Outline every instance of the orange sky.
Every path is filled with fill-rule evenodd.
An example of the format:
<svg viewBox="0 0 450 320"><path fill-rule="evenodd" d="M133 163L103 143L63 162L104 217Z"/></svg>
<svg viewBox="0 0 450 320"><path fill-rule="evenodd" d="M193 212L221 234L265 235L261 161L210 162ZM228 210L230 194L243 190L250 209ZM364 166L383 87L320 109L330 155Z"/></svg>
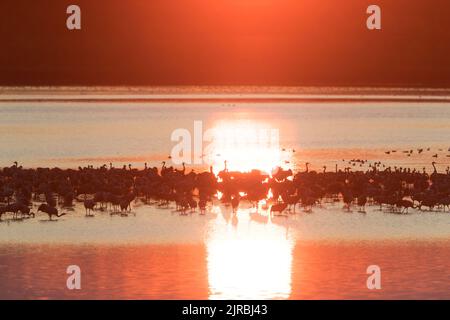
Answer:
<svg viewBox="0 0 450 320"><path fill-rule="evenodd" d="M373 1L361 0L170 0L143 1L139 0L78 0L74 1L58 0L3 0L0 4L0 85L290 85L343 85L422 86L450 87L450 20L448 16L450 5L449 0L377 0ZM366 30L366 7L375 3L382 7L382 32ZM71 31L66 30L66 7L70 4L79 4L82 10L82 31Z"/></svg>

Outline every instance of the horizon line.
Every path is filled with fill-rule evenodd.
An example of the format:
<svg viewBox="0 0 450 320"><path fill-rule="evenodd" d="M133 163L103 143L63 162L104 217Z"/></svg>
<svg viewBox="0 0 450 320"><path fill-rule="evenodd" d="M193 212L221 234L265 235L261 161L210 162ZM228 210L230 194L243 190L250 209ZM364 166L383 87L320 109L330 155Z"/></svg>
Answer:
<svg viewBox="0 0 450 320"><path fill-rule="evenodd" d="M450 88L374 87L309 87L287 86L153 86L147 87L137 86L40 86L4 87L0 86L0 102L6 103L23 102L57 102L61 103L80 102L127 102L131 103L146 102L182 102L186 103L193 102L220 102L224 103L255 102L283 102L287 103L310 102L439 102L450 102Z"/></svg>

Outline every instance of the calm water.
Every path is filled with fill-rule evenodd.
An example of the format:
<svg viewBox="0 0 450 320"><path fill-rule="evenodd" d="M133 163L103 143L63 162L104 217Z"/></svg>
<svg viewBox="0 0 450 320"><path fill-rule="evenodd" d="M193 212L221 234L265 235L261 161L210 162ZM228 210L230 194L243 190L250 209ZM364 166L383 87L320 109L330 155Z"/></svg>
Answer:
<svg viewBox="0 0 450 320"><path fill-rule="evenodd" d="M134 214L124 218L97 211L95 218L86 218L80 204L57 222L46 222L47 216L38 215L36 219L0 222L0 298L53 299L57 298L198 299L282 299L363 298L450 299L450 214L441 212L424 213L414 212L406 216L387 214L370 207L367 214L343 212L340 204L326 203L312 213L270 218L263 208L257 212L244 202L235 218L229 208L214 204L205 215L180 216L171 209L162 209L137 202L132 205ZM203 130L214 128L227 133L237 129L279 129L279 150L264 149L261 156L257 150L239 147L234 151L213 148L215 170L221 170L225 159L230 160L230 166L244 170L254 166L266 169L278 164L302 171L307 160L315 170L321 170L322 165L346 167L348 159L359 158L383 161L387 164L429 168L433 154L438 154L438 170L443 171L450 163L447 150L450 146L450 106L446 104L375 104L371 103L329 104L230 104L214 103L152 104L0 103L0 166L10 166L14 160L26 167L45 166L75 167L88 164L99 165L112 161L116 167L130 163L136 166L157 165L166 160L176 142L171 141L171 132L182 127L193 132L194 121L203 120ZM82 290L74 292L66 289L66 267L72 264L80 265L82 272ZM375 292L366 289L366 267L375 264L382 269L382 290ZM432 150L406 157L401 151L420 147ZM279 163L271 154L280 151ZM385 151L396 149L397 153L386 156Z"/></svg>
<svg viewBox="0 0 450 320"><path fill-rule="evenodd" d="M313 214L300 213L286 217L275 217L271 219L262 208L258 213L244 204L235 218L230 208L214 205L205 216L180 216L171 209L161 209L136 202L133 209L134 215L123 217L97 212L95 218L87 218L81 205L57 222L46 221L47 217L40 215L35 219L20 222L6 221L0 223L0 298L55 299L64 298L189 299L338 299L343 298L368 299L430 299L449 299L450 259L450 215L446 213L415 213L405 216L382 213L371 208L367 214L344 212L338 204L315 209ZM82 290L74 292L66 289L66 267L73 264L80 266L82 273ZM374 263L382 269L382 290L375 292L366 289L366 268Z"/></svg>
<svg viewBox="0 0 450 320"><path fill-rule="evenodd" d="M0 165L11 165L12 161L18 161L25 166L46 166L75 167L88 164L99 165L112 161L116 166L131 163L140 167L145 162L159 166L161 161L167 159L176 143L170 139L175 129L186 128L194 136L194 121L202 120L203 133L209 129L216 129L227 134L237 129L262 130L279 130L279 150L285 149L280 158L283 164L288 160L292 168L301 169L305 161L311 162L312 167L321 170L322 165L327 164L333 167L336 162L343 168L342 159L362 158L372 160L387 160L389 165L408 165L420 168L429 166L435 153L439 153L438 166L443 172L450 161L446 156L450 147L450 108L449 104L403 103L388 104L384 103L303 103L292 104L256 103L225 104L221 103L150 103L146 104L106 103L4 103L0 104ZM214 157L213 162L220 170L227 155L231 166L259 166L265 169L274 163L264 163L264 156L242 158L232 154L221 154L220 150L212 150ZM406 157L401 151L429 147L431 151ZM398 153L386 157L384 151L398 148ZM243 138L237 134L233 139L238 141Z"/></svg>

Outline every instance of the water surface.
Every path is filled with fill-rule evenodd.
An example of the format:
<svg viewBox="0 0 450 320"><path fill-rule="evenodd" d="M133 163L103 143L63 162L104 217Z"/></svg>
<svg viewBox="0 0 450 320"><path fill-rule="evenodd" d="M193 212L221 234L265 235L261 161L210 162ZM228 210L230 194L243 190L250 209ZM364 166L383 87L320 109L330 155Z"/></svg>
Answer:
<svg viewBox="0 0 450 320"><path fill-rule="evenodd" d="M230 208L214 203L205 215L180 216L172 210L143 205L140 201L133 204L133 215L124 217L97 211L95 218L86 218L81 203L56 222L48 222L43 214L22 222L9 220L0 222L0 298L53 299L89 298L96 299L336 299L344 298L404 299L450 299L450 213L413 211L410 215L395 215L377 211L375 206L369 208L367 214L344 212L340 203L324 203L310 214L300 213L271 218L263 208L258 211L244 203L235 217ZM140 167L146 162L159 167L162 161L167 161L175 142L171 141L171 132L182 127L193 133L194 121L202 120L203 129L216 128L225 132L239 128L264 128L279 130L279 151L281 156L278 160L245 148L228 153L213 149L215 170L221 170L226 159L232 169L245 170L254 167L268 170L276 165L303 171L309 161L312 169L321 170L324 164L332 171L337 163L339 169L347 168L349 159L368 159L368 163L352 170L367 170L369 162L382 161L387 165L429 169L433 159L442 173L450 163L450 105L446 103L374 103L370 102L336 103L225 103L219 102L175 103L114 103L0 102L0 166L10 166L14 160L25 167L56 166L65 168L89 165L99 166L111 162L117 167L130 164ZM82 291L71 291L66 288L66 267L72 264L80 265L82 272ZM382 291L369 291L366 286L366 267L376 264L382 269ZM425 148L420 156L416 151L409 158L401 151ZM195 166L196 171L208 166L203 164ZM398 152L386 155L387 150Z"/></svg>

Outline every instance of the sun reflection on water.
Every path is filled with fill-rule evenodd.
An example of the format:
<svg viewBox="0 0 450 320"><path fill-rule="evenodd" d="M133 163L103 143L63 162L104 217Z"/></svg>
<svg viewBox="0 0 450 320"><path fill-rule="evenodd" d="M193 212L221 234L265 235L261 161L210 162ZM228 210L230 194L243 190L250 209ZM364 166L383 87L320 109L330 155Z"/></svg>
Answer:
<svg viewBox="0 0 450 320"><path fill-rule="evenodd" d="M242 209L235 215L231 212L231 208L222 208L216 207L217 218L210 223L207 244L207 264L209 287L209 299L288 299L291 293L291 273L293 254L294 242L288 235L285 227L271 223L270 217L255 213L255 209Z"/></svg>

